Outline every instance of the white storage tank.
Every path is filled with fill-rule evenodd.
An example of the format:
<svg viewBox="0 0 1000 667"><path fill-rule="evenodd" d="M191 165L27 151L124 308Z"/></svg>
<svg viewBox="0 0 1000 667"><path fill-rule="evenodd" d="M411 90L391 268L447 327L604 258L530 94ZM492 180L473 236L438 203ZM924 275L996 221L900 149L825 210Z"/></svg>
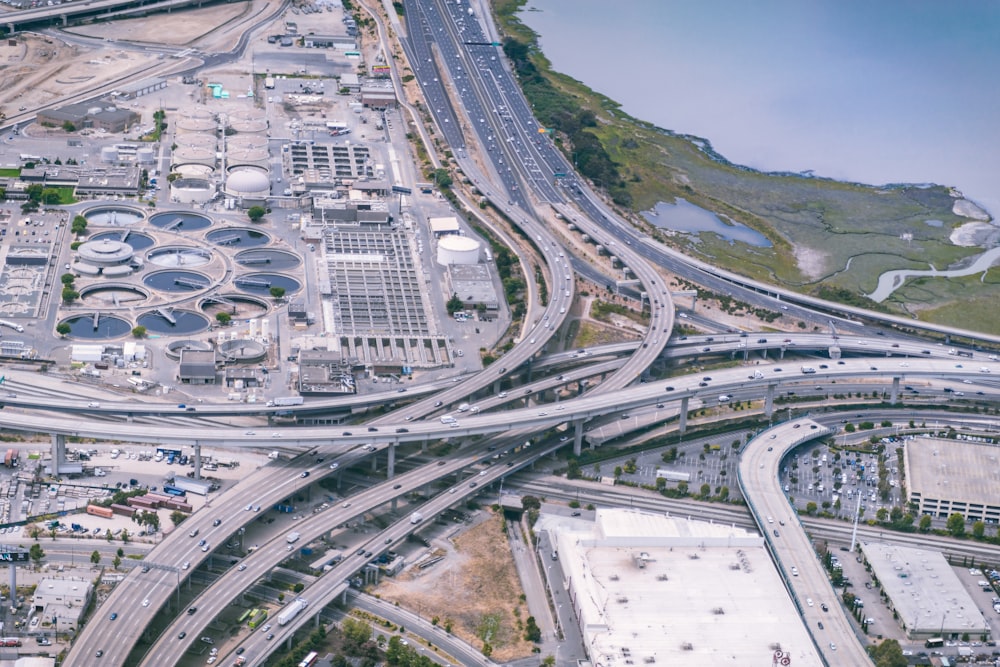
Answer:
<svg viewBox="0 0 1000 667"><path fill-rule="evenodd" d="M215 150L217 146L217 139L215 135L210 133L194 132L190 133L177 133L174 140L178 148L192 146L207 148Z"/></svg>
<svg viewBox="0 0 1000 667"><path fill-rule="evenodd" d="M101 148L100 157L101 162L108 163L113 163L118 161L118 149L114 146L106 146Z"/></svg>
<svg viewBox="0 0 1000 667"><path fill-rule="evenodd" d="M139 164L151 164L155 163L155 151L151 148L143 147L136 150L136 159Z"/></svg>
<svg viewBox="0 0 1000 667"><path fill-rule="evenodd" d="M210 118L194 118L189 117L177 119L175 127L177 133L183 133L198 132L202 133L209 132L214 132L216 129L216 122Z"/></svg>
<svg viewBox="0 0 1000 667"><path fill-rule="evenodd" d="M210 180L202 178L177 178L170 185L171 199L176 202L190 204L203 204L211 201L214 197L216 192L215 187Z"/></svg>
<svg viewBox="0 0 1000 667"><path fill-rule="evenodd" d="M463 265L472 265L478 263L480 250L480 243L472 238L456 235L444 235L438 241L437 262L442 265L458 264Z"/></svg>
<svg viewBox="0 0 1000 667"><path fill-rule="evenodd" d="M216 165L216 152L209 147L186 146L179 148L173 152L172 161L175 164L201 164L211 166Z"/></svg>

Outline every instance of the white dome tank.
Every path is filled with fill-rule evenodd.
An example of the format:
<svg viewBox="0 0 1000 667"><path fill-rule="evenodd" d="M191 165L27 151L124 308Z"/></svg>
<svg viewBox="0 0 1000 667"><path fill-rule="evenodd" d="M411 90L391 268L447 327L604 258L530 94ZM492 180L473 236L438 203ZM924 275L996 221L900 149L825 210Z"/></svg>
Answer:
<svg viewBox="0 0 1000 667"><path fill-rule="evenodd" d="M194 118L189 117L176 120L175 130L179 133L202 132L214 132L217 126L216 122L210 118Z"/></svg>
<svg viewBox="0 0 1000 667"><path fill-rule="evenodd" d="M100 153L100 161L106 163L112 163L118 161L118 149L113 146L106 146L101 148Z"/></svg>
<svg viewBox="0 0 1000 667"><path fill-rule="evenodd" d="M205 147L188 146L181 147L174 151L172 155L172 162L175 164L193 163L202 164L215 167L216 161L216 151Z"/></svg>
<svg viewBox="0 0 1000 667"><path fill-rule="evenodd" d="M480 243L468 237L448 234L438 240L437 262L442 265L458 264L463 265L472 265L479 262Z"/></svg>

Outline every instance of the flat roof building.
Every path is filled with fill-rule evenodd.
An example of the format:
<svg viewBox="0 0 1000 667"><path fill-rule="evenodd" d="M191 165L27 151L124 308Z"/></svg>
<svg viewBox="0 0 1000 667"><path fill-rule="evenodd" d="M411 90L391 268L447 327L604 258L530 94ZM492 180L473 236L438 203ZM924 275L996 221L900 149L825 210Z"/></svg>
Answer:
<svg viewBox="0 0 1000 667"><path fill-rule="evenodd" d="M1000 446L957 440L926 437L916 437L907 441L904 451L904 462L909 502L916 505L919 513L944 518L954 513L962 514L969 521L983 521L994 524L1000 522Z"/></svg>
<svg viewBox="0 0 1000 667"><path fill-rule="evenodd" d="M184 383L195 384L216 384L216 350L201 350L186 348L181 350L180 357L179 380Z"/></svg>
<svg viewBox="0 0 1000 667"><path fill-rule="evenodd" d="M938 637L957 638L966 633L977 636L991 633L989 623L978 610L977 605L941 552L911 548L882 543L861 543L862 553L909 638ZM877 596L872 599L863 602L877 602Z"/></svg>
<svg viewBox="0 0 1000 667"><path fill-rule="evenodd" d="M823 663L768 553L762 537L741 528L622 509L598 510L595 523L586 527L578 521L552 529L562 574L580 625L590 663L606 667L647 664L688 665L765 665L779 649L789 654L792 665L819 665Z"/></svg>

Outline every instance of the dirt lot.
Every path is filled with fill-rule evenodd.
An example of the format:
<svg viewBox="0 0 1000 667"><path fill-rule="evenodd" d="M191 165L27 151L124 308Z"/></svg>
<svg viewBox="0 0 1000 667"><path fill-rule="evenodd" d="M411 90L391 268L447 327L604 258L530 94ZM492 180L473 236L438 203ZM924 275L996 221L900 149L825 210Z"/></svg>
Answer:
<svg viewBox="0 0 1000 667"><path fill-rule="evenodd" d="M229 26L247 13L253 13L253 3L235 2L187 10L166 14L156 14L154 19L147 17L72 27L71 33L104 39L110 38L141 43L150 43L158 45L191 46L196 41L210 34L222 37L227 33ZM225 48L224 42L217 45Z"/></svg>
<svg viewBox="0 0 1000 667"><path fill-rule="evenodd" d="M450 539L435 541L436 555L445 555L442 561L424 570L413 567L394 580L386 580L375 592L383 598L415 611L425 618L438 618L441 626L447 628L450 622L452 633L480 649L485 638L493 648L492 660L503 662L530 655L533 645L523 639L522 623L528 614L520 599L522 590L510 553L506 537L501 531L502 517L492 514L488 519Z"/></svg>

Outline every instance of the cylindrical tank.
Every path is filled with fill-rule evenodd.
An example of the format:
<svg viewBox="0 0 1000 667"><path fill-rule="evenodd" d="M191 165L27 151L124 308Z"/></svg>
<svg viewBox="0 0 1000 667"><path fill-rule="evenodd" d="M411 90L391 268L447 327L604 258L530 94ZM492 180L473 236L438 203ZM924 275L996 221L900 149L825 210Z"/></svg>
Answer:
<svg viewBox="0 0 1000 667"><path fill-rule="evenodd" d="M456 235L445 235L438 240L437 262L442 265L458 264L463 265L470 265L478 263L480 248L480 243L468 237Z"/></svg>
<svg viewBox="0 0 1000 667"><path fill-rule="evenodd" d="M177 164L194 163L212 166L216 165L216 151L206 147L186 146L179 148L172 153L172 163Z"/></svg>
<svg viewBox="0 0 1000 667"><path fill-rule="evenodd" d="M227 162L229 166L250 165L262 167L266 167L269 159L269 151L265 148L237 148L231 149L227 152Z"/></svg>
<svg viewBox="0 0 1000 667"><path fill-rule="evenodd" d="M195 118L187 117L178 119L175 126L178 133L193 132L214 132L216 128L216 122L210 118Z"/></svg>
<svg viewBox="0 0 1000 667"><path fill-rule="evenodd" d="M266 137L261 135L256 135L249 134L245 135L235 135L227 138L226 145L230 151L237 149L258 149L260 148L267 149L268 145L268 141Z"/></svg>
<svg viewBox="0 0 1000 667"><path fill-rule="evenodd" d="M230 127L239 134L265 134L268 128L266 120L262 119L230 119Z"/></svg>
<svg viewBox="0 0 1000 667"><path fill-rule="evenodd" d="M176 135L174 141L178 147L193 146L213 149L215 151L218 141L214 134L206 133L193 132L191 133L180 133Z"/></svg>
<svg viewBox="0 0 1000 667"><path fill-rule="evenodd" d="M155 162L155 151L151 148L143 147L136 150L136 159L139 164L151 164Z"/></svg>
<svg viewBox="0 0 1000 667"><path fill-rule="evenodd" d="M177 178L170 185L171 199L177 202L192 204L203 204L211 200L215 195L215 187L209 180L201 178Z"/></svg>
<svg viewBox="0 0 1000 667"><path fill-rule="evenodd" d="M118 161L118 149L113 146L106 146L101 148L100 153L100 161L106 163L112 163Z"/></svg>

